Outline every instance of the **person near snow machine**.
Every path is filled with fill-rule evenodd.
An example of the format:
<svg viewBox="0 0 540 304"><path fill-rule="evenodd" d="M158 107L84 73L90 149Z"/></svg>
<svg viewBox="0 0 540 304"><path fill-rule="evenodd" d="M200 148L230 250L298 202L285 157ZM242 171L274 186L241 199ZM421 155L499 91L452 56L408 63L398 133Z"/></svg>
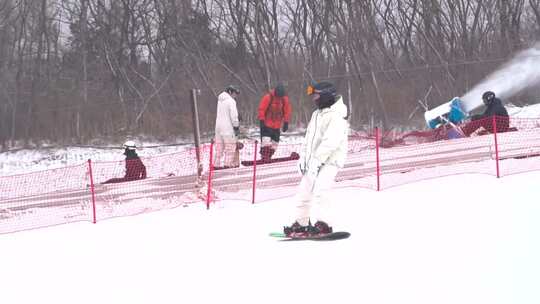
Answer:
<svg viewBox="0 0 540 304"><path fill-rule="evenodd" d="M280 139L280 130L287 132L291 116L292 108L287 95L285 87L283 84L278 84L275 88L263 96L258 107L258 119L260 123L261 145L260 153L262 161L269 161L276 150Z"/></svg>
<svg viewBox="0 0 540 304"><path fill-rule="evenodd" d="M283 231L286 236L308 236L332 233L332 228L327 221L329 204L331 199L328 195L329 190L333 184L339 168L343 167L347 153L349 124L348 123L348 110L341 96L337 95L335 86L329 82L320 82L308 88L308 92L317 108L312 114L300 152L301 156L298 163L298 168L302 176L297 192L296 221L290 226L285 226ZM313 226L311 219L315 220Z"/></svg>
<svg viewBox="0 0 540 304"><path fill-rule="evenodd" d="M216 167L223 167L230 168L239 166L239 160L236 156L238 137L240 133L239 123L239 116L236 103L236 99L240 93L240 91L237 87L230 85L223 92L218 95L217 104L217 109L215 127L215 139L216 153L214 165Z"/></svg>
<svg viewBox="0 0 540 304"><path fill-rule="evenodd" d="M495 115L496 125L496 130L498 133L507 132L509 129L509 115L501 100L495 96L495 93L491 91L486 91L482 96L483 103L486 107L485 111L481 114L472 116L470 121L461 128L465 136L469 136L481 127L490 133L494 133L493 126L493 122L491 118Z"/></svg>
<svg viewBox="0 0 540 304"><path fill-rule="evenodd" d="M136 152L136 145L134 141L128 140L123 145L124 149L125 161L125 174L123 178L113 178L106 181L101 184L117 183L145 179L147 176L146 168L142 161L139 157Z"/></svg>

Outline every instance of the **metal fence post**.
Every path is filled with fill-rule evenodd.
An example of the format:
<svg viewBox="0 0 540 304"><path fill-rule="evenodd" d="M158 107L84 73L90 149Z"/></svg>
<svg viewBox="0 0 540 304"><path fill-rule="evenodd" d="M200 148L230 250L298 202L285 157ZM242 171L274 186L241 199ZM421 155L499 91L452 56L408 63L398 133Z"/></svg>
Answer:
<svg viewBox="0 0 540 304"><path fill-rule="evenodd" d="M95 225L97 221L96 216L96 211L95 196L95 192L93 176L91 161L91 159L88 159L88 169L90 180L90 188L92 200L93 219L94 220L92 221Z"/></svg>
<svg viewBox="0 0 540 304"><path fill-rule="evenodd" d="M499 158L498 142L497 135L497 130L496 117L494 114L492 117L493 130L495 146L495 152L496 168L496 172L497 178L500 178Z"/></svg>
<svg viewBox="0 0 540 304"><path fill-rule="evenodd" d="M379 129L377 126L375 129L376 153L376 165L377 185L377 191L380 191L380 163L379 146L379 142L380 138L379 133Z"/></svg>
<svg viewBox="0 0 540 304"><path fill-rule="evenodd" d="M207 188L207 209L209 209L211 199L212 187L212 180L214 168L214 157L213 153L214 147L214 141L213 139L211 140L210 149L209 166L209 170Z"/></svg>
<svg viewBox="0 0 540 304"><path fill-rule="evenodd" d="M257 154L258 142L259 141L255 140L254 145L254 156L253 171L252 190L252 204L256 203L255 202L256 183L256 174L257 158Z"/></svg>

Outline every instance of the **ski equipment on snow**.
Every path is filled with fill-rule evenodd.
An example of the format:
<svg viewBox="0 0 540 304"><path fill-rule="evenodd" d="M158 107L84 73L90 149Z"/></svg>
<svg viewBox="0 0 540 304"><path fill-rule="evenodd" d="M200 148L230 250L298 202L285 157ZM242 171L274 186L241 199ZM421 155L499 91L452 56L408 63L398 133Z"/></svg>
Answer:
<svg viewBox="0 0 540 304"><path fill-rule="evenodd" d="M298 153L294 152L292 152L290 156L286 157L274 158L268 160L264 159L260 159L256 161L257 166L258 165L271 163L282 162L286 161L297 160L300 158ZM254 161L242 161L241 164L245 166L252 166L254 165Z"/></svg>
<svg viewBox="0 0 540 304"><path fill-rule="evenodd" d="M351 234L345 231L340 231L336 232L322 234L311 235L307 234L293 234L288 236L283 233L279 232L270 233L270 236L277 238L281 241L300 241L304 240L319 241L331 241L344 239L349 238Z"/></svg>

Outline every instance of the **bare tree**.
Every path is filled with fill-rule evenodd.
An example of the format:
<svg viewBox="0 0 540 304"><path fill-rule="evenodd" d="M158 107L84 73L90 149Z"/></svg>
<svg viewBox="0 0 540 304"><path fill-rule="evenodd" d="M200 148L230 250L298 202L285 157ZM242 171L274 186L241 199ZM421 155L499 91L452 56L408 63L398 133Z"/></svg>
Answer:
<svg viewBox="0 0 540 304"><path fill-rule="evenodd" d="M293 123L302 124L309 120L312 104L305 101L305 86L313 81L331 80L345 97L352 114L351 124L358 128L377 120L384 129L402 125L422 126L421 113L415 113L416 103L429 90L428 103L435 105L463 93L495 68L512 53L529 46L540 36L540 0L368 0L364 1L296 0L226 0L66 0L5 0L0 3L0 110L0 140L4 147L17 140L31 142L41 139L84 142L96 137L143 133L161 137L174 136L190 129L187 91L194 87L200 89L201 120L203 131L213 130L216 95L228 84L241 85L242 91L239 102L244 123L254 123L259 98L279 81L286 83L294 108Z"/></svg>

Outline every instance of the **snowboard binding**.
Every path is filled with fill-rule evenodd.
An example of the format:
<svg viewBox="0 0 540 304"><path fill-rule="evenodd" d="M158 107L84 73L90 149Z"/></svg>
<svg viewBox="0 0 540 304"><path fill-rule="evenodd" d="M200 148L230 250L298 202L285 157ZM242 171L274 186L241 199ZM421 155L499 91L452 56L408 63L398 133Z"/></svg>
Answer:
<svg viewBox="0 0 540 304"><path fill-rule="evenodd" d="M296 221L290 226L284 226L283 233L288 237L310 237L329 234L333 232L333 229L327 223L322 221L317 221L313 226L310 220L307 226L303 226Z"/></svg>

